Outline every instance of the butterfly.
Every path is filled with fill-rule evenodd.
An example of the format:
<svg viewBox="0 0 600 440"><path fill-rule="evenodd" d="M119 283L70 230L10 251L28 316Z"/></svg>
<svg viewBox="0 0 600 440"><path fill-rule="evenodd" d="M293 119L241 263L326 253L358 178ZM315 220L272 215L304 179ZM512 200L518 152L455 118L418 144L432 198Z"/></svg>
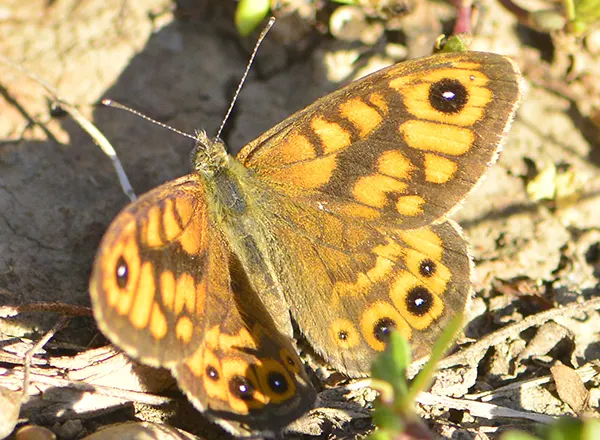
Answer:
<svg viewBox="0 0 600 440"><path fill-rule="evenodd" d="M480 180L497 157L520 100L520 74L512 60L491 53L465 52L437 55L393 65L354 82L322 98L289 117L245 146L234 159L221 141L199 132L193 155L193 173L155 188L124 209L108 228L97 253L90 282L91 299L97 324L113 343L144 364L169 369L195 408L237 435L277 432L312 408L316 394L293 343L294 327L328 365L351 377L368 375L373 358L383 350L393 328L409 339L415 359L426 356L434 340L453 316L464 311L471 294L471 257L459 226L448 218Z"/></svg>

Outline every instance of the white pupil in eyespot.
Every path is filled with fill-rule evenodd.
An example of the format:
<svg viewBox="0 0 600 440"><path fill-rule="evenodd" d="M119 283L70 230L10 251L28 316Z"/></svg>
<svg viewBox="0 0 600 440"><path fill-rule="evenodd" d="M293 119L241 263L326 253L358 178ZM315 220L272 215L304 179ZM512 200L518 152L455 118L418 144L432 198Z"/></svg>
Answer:
<svg viewBox="0 0 600 440"><path fill-rule="evenodd" d="M455 98L455 93L451 91L447 91L442 94L443 98L447 100L451 100Z"/></svg>

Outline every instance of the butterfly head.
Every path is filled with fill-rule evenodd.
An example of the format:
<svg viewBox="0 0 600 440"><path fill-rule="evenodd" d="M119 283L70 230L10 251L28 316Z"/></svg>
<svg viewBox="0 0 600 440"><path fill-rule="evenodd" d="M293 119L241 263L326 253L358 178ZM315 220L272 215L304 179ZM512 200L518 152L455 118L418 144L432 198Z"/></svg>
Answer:
<svg viewBox="0 0 600 440"><path fill-rule="evenodd" d="M191 154L191 159L193 170L207 177L212 178L217 172L225 167L229 157L225 144L219 137L209 138L205 131L198 131L196 134L196 144Z"/></svg>

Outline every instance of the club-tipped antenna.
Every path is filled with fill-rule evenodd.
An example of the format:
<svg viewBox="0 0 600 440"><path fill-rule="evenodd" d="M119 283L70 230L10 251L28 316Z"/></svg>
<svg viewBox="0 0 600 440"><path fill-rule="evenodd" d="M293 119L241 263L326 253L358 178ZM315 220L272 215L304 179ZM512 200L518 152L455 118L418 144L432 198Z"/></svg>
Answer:
<svg viewBox="0 0 600 440"><path fill-rule="evenodd" d="M275 22L275 18L271 17L265 27L261 32L255 45L252 53L248 62L244 73L234 94L229 107L217 132L216 137L219 138L226 123L232 111L239 94L244 83L249 73L252 64L254 60L257 53L259 47L269 31Z"/></svg>
<svg viewBox="0 0 600 440"><path fill-rule="evenodd" d="M102 99L102 104L108 107L116 108L127 111L138 116L155 124L159 126L181 135L193 139L195 142L198 138L154 119L136 110L119 103L111 99Z"/></svg>

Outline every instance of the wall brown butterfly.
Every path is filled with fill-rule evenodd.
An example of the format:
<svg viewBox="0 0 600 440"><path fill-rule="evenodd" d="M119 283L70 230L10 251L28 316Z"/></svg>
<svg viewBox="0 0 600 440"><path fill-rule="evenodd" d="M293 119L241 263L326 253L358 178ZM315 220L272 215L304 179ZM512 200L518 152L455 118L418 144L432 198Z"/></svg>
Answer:
<svg viewBox="0 0 600 440"><path fill-rule="evenodd" d="M222 141L198 134L191 174L159 186L125 208L111 224L98 250L89 287L98 327L118 346L141 363L168 368L186 395L200 411L238 435L278 431L311 408L316 395L291 341L293 321L312 348L332 367L352 377L368 375L373 358L384 349L388 333L394 328L410 340L415 358L424 357L448 320L465 309L471 293L471 260L459 226L446 218L478 183L497 156L520 100L520 74L509 58L489 53L465 52L433 56L397 64L360 79L297 112L244 147L235 158L228 154Z"/></svg>

